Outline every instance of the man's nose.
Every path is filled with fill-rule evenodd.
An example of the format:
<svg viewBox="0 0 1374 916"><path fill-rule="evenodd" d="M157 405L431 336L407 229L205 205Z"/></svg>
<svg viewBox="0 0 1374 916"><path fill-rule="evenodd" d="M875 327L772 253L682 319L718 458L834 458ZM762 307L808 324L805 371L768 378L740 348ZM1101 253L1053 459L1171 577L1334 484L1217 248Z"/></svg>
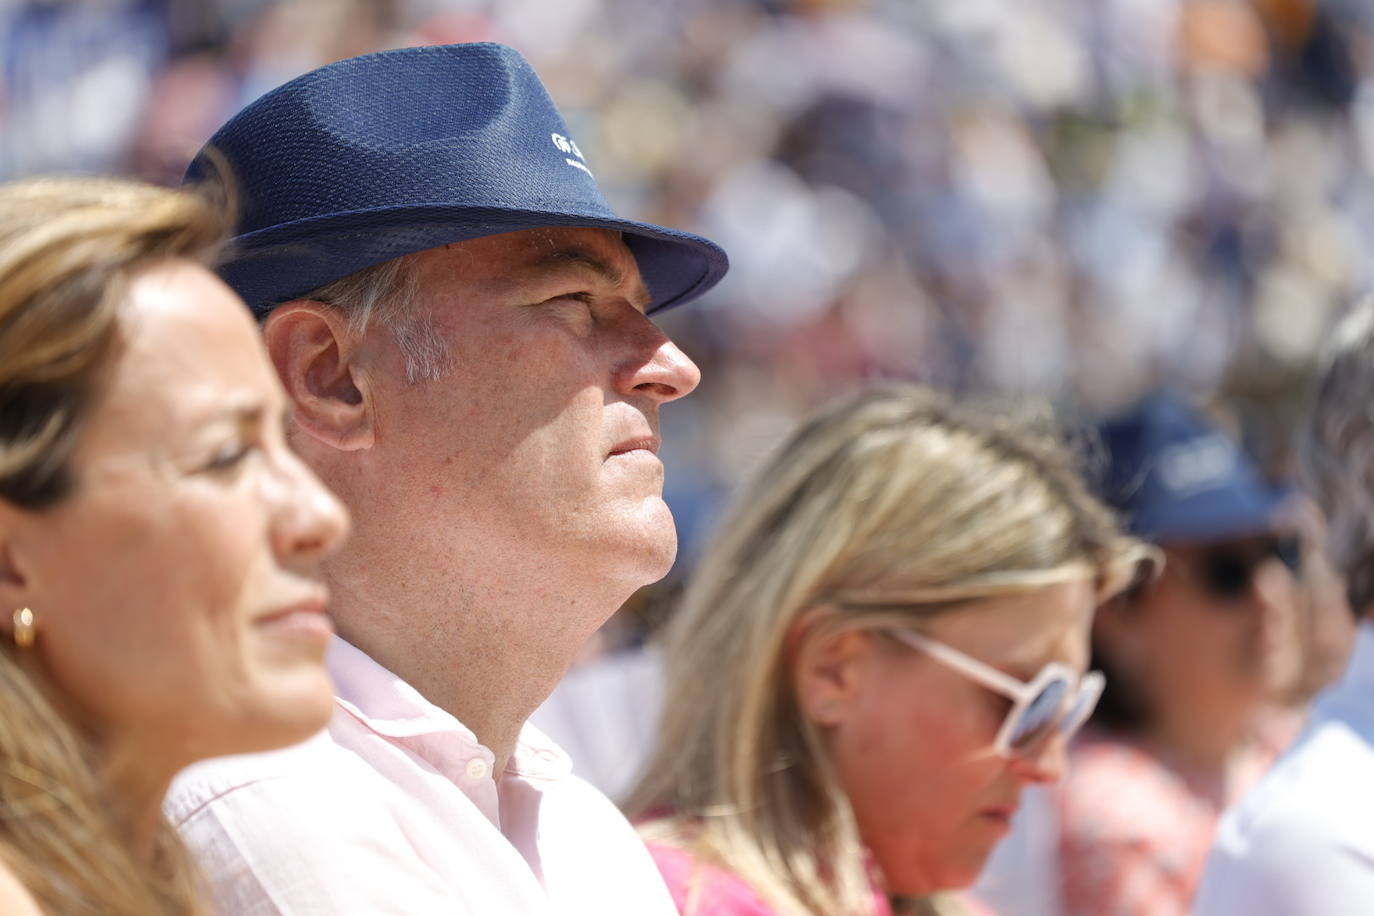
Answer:
<svg viewBox="0 0 1374 916"><path fill-rule="evenodd" d="M634 344L632 351L616 372L616 383L620 393L628 396L635 393L647 395L659 403L666 403L689 394L700 382L700 371L696 364L669 338L646 317L641 315L630 335Z"/></svg>
<svg viewBox="0 0 1374 916"><path fill-rule="evenodd" d="M1252 593L1259 607L1262 632L1262 646L1270 655L1269 662L1271 685L1280 691L1285 690L1297 680L1303 662L1298 629L1298 610L1297 583L1289 569L1277 559L1265 561L1254 572Z"/></svg>

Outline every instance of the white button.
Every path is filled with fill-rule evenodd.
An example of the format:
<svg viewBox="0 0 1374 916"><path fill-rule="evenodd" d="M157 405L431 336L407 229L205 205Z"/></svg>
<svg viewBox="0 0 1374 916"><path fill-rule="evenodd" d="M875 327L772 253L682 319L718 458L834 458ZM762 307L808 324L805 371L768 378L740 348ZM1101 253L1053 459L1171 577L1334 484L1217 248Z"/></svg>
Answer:
<svg viewBox="0 0 1374 916"><path fill-rule="evenodd" d="M466 773L469 778L475 780L483 779L487 775L488 767L483 759L475 758L468 761L466 768Z"/></svg>

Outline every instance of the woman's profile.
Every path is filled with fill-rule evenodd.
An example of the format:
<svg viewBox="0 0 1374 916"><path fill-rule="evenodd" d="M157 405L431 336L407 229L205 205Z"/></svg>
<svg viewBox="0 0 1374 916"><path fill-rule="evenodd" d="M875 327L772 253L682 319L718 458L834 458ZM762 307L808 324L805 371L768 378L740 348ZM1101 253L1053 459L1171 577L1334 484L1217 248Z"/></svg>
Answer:
<svg viewBox="0 0 1374 916"><path fill-rule="evenodd" d="M927 905L960 912L965 904L939 894L969 886L1009 824L1024 786L1058 779L1066 740L1090 712L1102 687L1100 675L1085 672L1095 606L1133 579L1147 554L1088 493L1054 438L1008 413L971 411L923 389L895 388L861 395L824 411L794 433L740 495L688 590L666 638L666 701L655 753L629 803L682 911L690 916L749 914L887 914L890 898L929 898Z"/></svg>
<svg viewBox="0 0 1374 916"><path fill-rule="evenodd" d="M348 524L342 507L291 453L284 440L285 401L245 306L205 267L221 240L226 218L198 195L116 180L44 178L0 186L0 908L9 913L148 915L203 912L193 867L159 811L163 794L176 771L205 757L283 747L324 727L332 708L332 688L322 662L330 629L316 566L342 539Z"/></svg>

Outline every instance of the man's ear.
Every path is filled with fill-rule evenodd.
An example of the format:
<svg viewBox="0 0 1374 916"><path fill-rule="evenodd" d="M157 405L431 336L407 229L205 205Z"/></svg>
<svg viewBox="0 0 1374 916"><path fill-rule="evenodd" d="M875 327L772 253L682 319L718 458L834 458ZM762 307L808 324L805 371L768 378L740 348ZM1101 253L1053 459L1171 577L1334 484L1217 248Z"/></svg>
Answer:
<svg viewBox="0 0 1374 916"><path fill-rule="evenodd" d="M271 360L294 408L294 421L301 430L323 443L344 451L369 448L374 442L373 407L364 375L356 364L358 342L348 327L346 317L327 305L313 300L294 300L274 308L263 328L264 340Z"/></svg>
<svg viewBox="0 0 1374 916"><path fill-rule="evenodd" d="M815 615L807 615L796 621L788 635L788 649L794 693L801 712L816 725L824 728L840 725L847 719L852 705L859 694L873 648L867 632L854 628L835 630L828 628Z"/></svg>

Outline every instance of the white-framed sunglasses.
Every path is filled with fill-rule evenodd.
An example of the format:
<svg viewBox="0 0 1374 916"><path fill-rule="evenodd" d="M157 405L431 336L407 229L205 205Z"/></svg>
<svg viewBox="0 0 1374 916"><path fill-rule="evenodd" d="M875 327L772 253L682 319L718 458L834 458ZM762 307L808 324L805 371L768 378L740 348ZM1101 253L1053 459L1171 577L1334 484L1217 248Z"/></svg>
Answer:
<svg viewBox="0 0 1374 916"><path fill-rule="evenodd" d="M1058 662L1048 662L1030 682L1023 682L991 667L943 643L909 629L890 628L883 631L904 645L922 652L983 686L1012 700L1013 704L997 733L992 749L1000 755L1009 758L1033 752L1050 735L1057 733L1067 740L1084 724L1097 704L1105 685L1105 677L1100 671L1091 671L1080 677L1073 670Z"/></svg>

